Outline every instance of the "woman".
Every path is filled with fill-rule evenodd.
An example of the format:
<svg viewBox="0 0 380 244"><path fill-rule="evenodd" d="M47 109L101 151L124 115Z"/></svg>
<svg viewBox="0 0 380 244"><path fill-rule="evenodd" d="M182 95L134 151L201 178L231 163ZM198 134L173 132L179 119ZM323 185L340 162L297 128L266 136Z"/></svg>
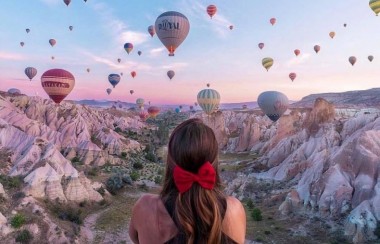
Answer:
<svg viewBox="0 0 380 244"><path fill-rule="evenodd" d="M227 196L222 191L218 168L218 145L213 131L199 119L190 119L177 126L171 135L169 143L165 178L163 188L159 196L150 194L142 196L134 206L130 225L129 234L134 243L148 244L157 243L185 243L189 244L198 243L216 244L221 243L244 243L246 227L246 218L243 206L236 198Z"/></svg>

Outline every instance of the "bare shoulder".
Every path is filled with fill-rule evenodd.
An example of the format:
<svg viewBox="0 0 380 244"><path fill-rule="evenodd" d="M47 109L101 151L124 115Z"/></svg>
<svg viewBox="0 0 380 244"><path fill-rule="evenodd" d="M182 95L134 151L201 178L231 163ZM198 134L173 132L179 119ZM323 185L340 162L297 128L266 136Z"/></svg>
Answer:
<svg viewBox="0 0 380 244"><path fill-rule="evenodd" d="M224 220L223 221L223 232L238 243L244 243L245 239L246 229L246 217L245 210L242 204L239 200L234 197L229 196L228 198L227 196L227 208Z"/></svg>

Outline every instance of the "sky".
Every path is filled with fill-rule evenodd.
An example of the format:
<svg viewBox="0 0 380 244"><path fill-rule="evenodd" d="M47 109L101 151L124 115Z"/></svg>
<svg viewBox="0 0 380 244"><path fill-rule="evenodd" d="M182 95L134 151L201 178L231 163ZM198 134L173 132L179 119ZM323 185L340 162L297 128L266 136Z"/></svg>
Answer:
<svg viewBox="0 0 380 244"><path fill-rule="evenodd" d="M199 91L206 88L207 83L221 94L221 103L228 103L256 101L259 94L268 90L275 90L286 94L290 100L296 101L309 94L369 89L380 85L380 30L380 17L376 17L366 0L254 0L236 0L232 1L218 0L86 0L72 0L68 7L60 0L2 0L0 6L0 90L6 91L11 88L18 88L26 95L37 95L48 98L41 86L40 76L48 69L61 68L69 71L75 76L75 87L66 99L71 100L91 99L133 102L140 97L154 104L193 104ZM190 33L176 51L174 57L169 57L167 51L156 35L152 39L147 30L161 13L171 10L181 12L190 20ZM108 95L105 90L112 87L108 82L109 73L124 73L115 89ZM30 82L23 70L29 66L35 67L38 71L37 76ZM264 57L273 57L274 64L267 73L261 62ZM217 5L218 11L212 19L207 15L206 9L209 4ZM128 55L122 46L128 41L134 44L134 50ZM177 74L171 81L166 74L171 68ZM353 66L347 61L350 56L357 57L357 63ZM293 83L289 78L290 72L295 72L297 76ZM314 45L321 45L321 50L317 55L313 49ZM52 48L48 42L53 37L58 43ZM273 27L268 21L273 17L278 20ZM261 51L257 46L261 41L266 45ZM294 54L296 48L302 52L297 58ZM337 33L333 40L329 36L330 31ZM131 78L130 71L136 71L137 77ZM374 56L373 62L368 61L369 54ZM134 95L129 94L129 90L134 90ZM136 54L140 49L142 56ZM26 34L26 27L31 31ZM19 46L24 41L24 47ZM118 58L122 60L119 65Z"/></svg>

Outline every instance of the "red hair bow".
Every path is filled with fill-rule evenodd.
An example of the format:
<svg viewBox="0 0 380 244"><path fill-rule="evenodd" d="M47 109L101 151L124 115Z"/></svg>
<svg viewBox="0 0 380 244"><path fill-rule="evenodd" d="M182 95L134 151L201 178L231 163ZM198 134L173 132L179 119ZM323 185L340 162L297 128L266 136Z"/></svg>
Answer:
<svg viewBox="0 0 380 244"><path fill-rule="evenodd" d="M200 168L197 174L194 174L185 170L178 166L175 166L173 174L174 180L174 182L177 188L180 193L184 193L190 189L194 182L196 182L202 187L210 190L214 188L214 186L216 179L216 173L214 168L211 164L210 162L205 162Z"/></svg>

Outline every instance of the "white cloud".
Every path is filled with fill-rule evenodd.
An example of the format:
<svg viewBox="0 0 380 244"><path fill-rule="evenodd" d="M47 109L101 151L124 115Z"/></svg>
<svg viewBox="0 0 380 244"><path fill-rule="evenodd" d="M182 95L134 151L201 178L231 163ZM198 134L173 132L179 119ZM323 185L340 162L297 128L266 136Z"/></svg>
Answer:
<svg viewBox="0 0 380 244"><path fill-rule="evenodd" d="M167 65L162 66L163 69L172 69L179 70L184 68L188 66L190 64L182 62L176 62L178 63L174 63Z"/></svg>
<svg viewBox="0 0 380 244"><path fill-rule="evenodd" d="M166 50L166 48L162 47L158 48L154 48L149 51L150 56L153 57L159 56L160 54Z"/></svg>
<svg viewBox="0 0 380 244"><path fill-rule="evenodd" d="M131 42L134 45L138 45L144 43L150 38L148 34L146 33L131 31L125 31L121 33L120 38L120 42L123 44L127 42Z"/></svg>
<svg viewBox="0 0 380 244"><path fill-rule="evenodd" d="M286 62L286 67L290 68L291 67L305 63L311 56L311 54L309 53L306 53L302 54L296 57L294 57Z"/></svg>
<svg viewBox="0 0 380 244"><path fill-rule="evenodd" d="M0 52L0 59L7 60L26 60L26 57L22 55L13 53L4 52Z"/></svg>
<svg viewBox="0 0 380 244"><path fill-rule="evenodd" d="M63 1L59 0L39 0L42 2L50 6L59 4L60 3L64 4L63 3Z"/></svg>

